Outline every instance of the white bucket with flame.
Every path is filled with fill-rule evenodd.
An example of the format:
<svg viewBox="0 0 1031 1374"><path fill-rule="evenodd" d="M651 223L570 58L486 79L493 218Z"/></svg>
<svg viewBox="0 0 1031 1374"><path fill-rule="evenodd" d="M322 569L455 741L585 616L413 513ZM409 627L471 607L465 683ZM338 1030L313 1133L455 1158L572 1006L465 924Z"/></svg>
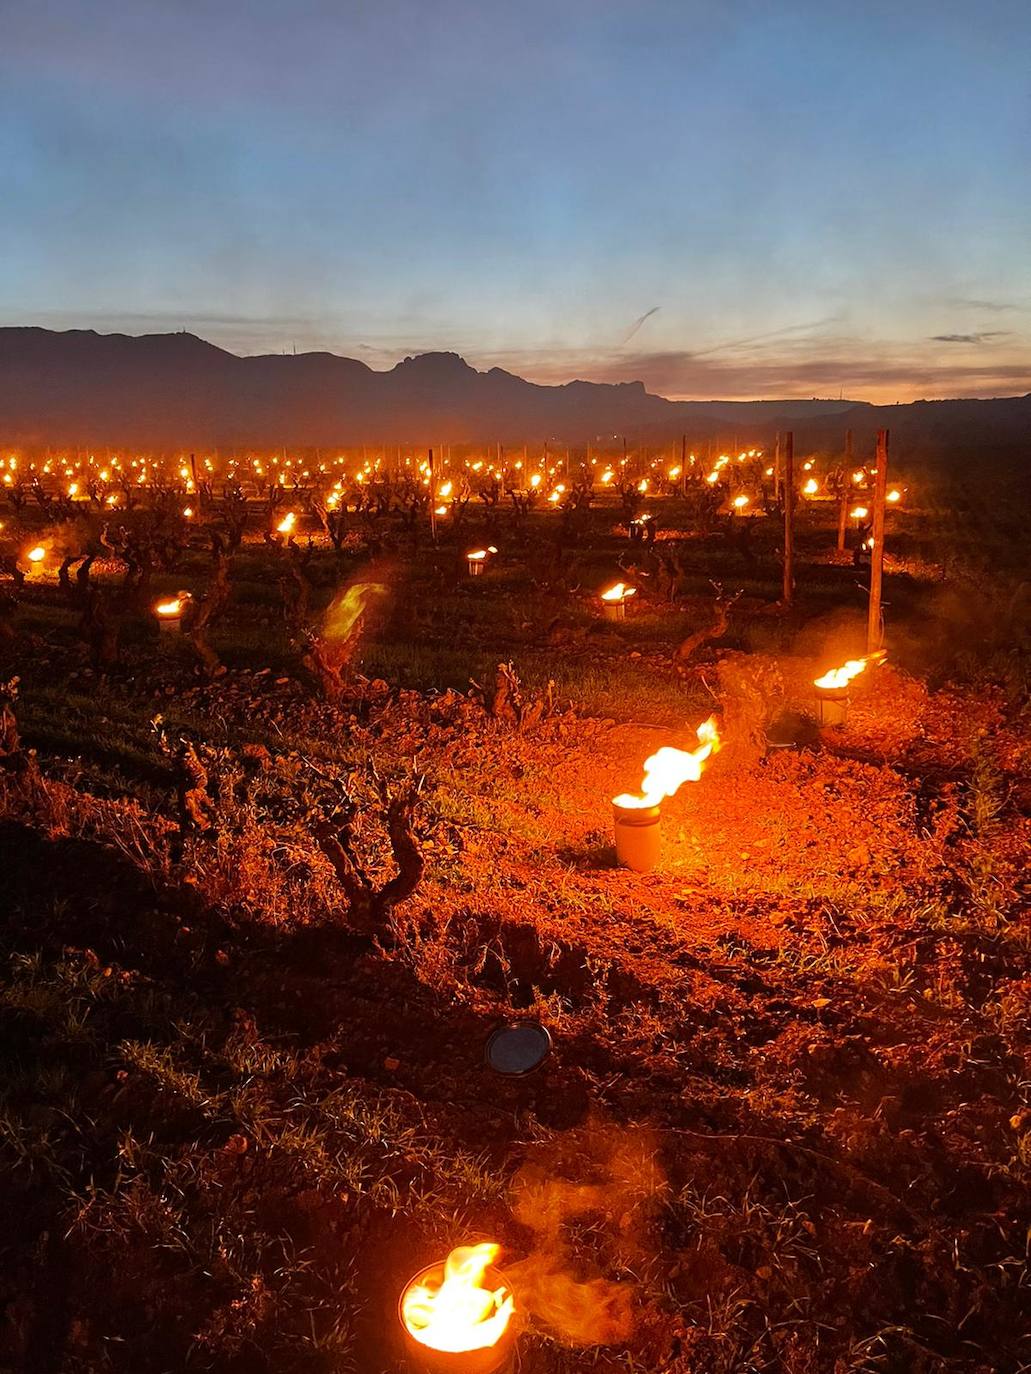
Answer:
<svg viewBox="0 0 1031 1374"><path fill-rule="evenodd" d="M518 1331L513 1293L501 1272L491 1263L499 1248L493 1244L454 1249L446 1260L429 1265L412 1277L402 1290L397 1309L403 1347L409 1365L425 1374L505 1374L512 1366Z"/></svg>
<svg viewBox="0 0 1031 1374"><path fill-rule="evenodd" d="M616 855L618 864L637 872L649 872L657 866L661 853L661 821L659 804L629 807L613 801L614 830Z"/></svg>

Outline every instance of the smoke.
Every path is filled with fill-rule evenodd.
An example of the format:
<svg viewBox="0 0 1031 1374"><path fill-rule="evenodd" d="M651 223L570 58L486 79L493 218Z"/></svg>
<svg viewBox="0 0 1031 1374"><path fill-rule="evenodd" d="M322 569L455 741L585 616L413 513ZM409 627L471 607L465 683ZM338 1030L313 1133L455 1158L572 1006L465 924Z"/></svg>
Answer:
<svg viewBox="0 0 1031 1374"><path fill-rule="evenodd" d="M520 1308L549 1330L548 1334L572 1347L625 1343L634 1332L641 1303L638 1283L631 1279L612 1281L604 1273L635 1273L657 1250L649 1241L650 1224L666 1188L665 1176L657 1158L657 1146L652 1132L592 1123L552 1140L524 1164L513 1180L511 1201L514 1216L533 1236L533 1249L526 1259L505 1268L505 1276L512 1284Z"/></svg>
<svg viewBox="0 0 1031 1374"><path fill-rule="evenodd" d="M383 608L390 590L391 580L389 567L384 563L365 568L363 580L350 583L341 590L326 609L322 632L324 638L329 641L345 640L352 634L360 618L367 625L372 612Z"/></svg>

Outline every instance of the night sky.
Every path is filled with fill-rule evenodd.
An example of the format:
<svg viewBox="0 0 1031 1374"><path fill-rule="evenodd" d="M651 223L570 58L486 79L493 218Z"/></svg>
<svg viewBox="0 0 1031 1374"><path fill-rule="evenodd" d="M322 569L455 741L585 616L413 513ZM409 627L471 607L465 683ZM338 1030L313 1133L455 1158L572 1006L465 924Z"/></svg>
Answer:
<svg viewBox="0 0 1031 1374"><path fill-rule="evenodd" d="M499 364L540 381L635 379L668 396L845 396L890 401L925 396L1015 394L1031 390L1031 4L1028 0L672 1L378 0L299 3L294 0L0 0L0 323L143 332L187 328L239 353L330 348L384 368L409 352L454 348L478 366Z"/></svg>

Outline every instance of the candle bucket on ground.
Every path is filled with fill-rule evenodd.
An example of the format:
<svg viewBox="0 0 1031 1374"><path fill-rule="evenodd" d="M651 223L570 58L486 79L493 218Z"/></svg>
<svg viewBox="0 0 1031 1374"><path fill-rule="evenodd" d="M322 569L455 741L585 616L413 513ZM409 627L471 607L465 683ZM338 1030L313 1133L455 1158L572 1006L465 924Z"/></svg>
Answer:
<svg viewBox="0 0 1031 1374"><path fill-rule="evenodd" d="M661 851L660 805L656 804L630 807L613 802L615 844L617 863L638 872L649 872L657 866Z"/></svg>
<svg viewBox="0 0 1031 1374"><path fill-rule="evenodd" d="M625 619L625 608L627 600L636 594L636 588L623 583L619 582L600 594L604 616L607 620L620 621Z"/></svg>
<svg viewBox="0 0 1031 1374"><path fill-rule="evenodd" d="M817 689L816 698L818 724L823 727L839 727L846 725L849 702L849 695L847 689Z"/></svg>
<svg viewBox="0 0 1031 1374"><path fill-rule="evenodd" d="M177 635L181 633L183 613L189 600L188 593L181 592L174 598L157 604L154 609L158 623L161 636Z"/></svg>
<svg viewBox="0 0 1031 1374"><path fill-rule="evenodd" d="M439 1261L420 1270L403 1286L397 1309L401 1343L409 1365L423 1374L507 1374L513 1366L517 1332L512 1291L501 1272L484 1259L488 1251L491 1259L497 1254L497 1245L465 1247L452 1251L446 1261ZM457 1283L460 1290L456 1299L451 1285ZM443 1311L436 1310L435 1304L442 1304Z"/></svg>
<svg viewBox="0 0 1031 1374"><path fill-rule="evenodd" d="M469 576L480 576L484 571L489 557L497 553L497 549L493 545L486 548L471 551L466 554L467 569Z"/></svg>

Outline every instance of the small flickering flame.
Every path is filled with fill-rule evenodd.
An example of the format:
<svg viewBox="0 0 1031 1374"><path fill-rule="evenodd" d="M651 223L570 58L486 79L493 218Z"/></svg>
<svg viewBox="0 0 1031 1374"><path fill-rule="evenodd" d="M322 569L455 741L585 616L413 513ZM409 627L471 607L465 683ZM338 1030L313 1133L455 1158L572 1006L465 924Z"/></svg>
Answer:
<svg viewBox="0 0 1031 1374"><path fill-rule="evenodd" d="M814 680L814 685L818 688L826 690L841 690L847 687L853 679L863 672L870 665L877 665L886 659L886 651L882 650L865 657L848 661L840 667L829 670L820 677Z"/></svg>
<svg viewBox="0 0 1031 1374"><path fill-rule="evenodd" d="M899 489L893 488L886 493L886 500L890 503L896 503L900 501L902 493Z"/></svg>
<svg viewBox="0 0 1031 1374"><path fill-rule="evenodd" d="M746 495L742 494L735 497L732 503L735 508L739 510L742 509L749 504L750 498Z"/></svg>
<svg viewBox="0 0 1031 1374"><path fill-rule="evenodd" d="M276 527L277 532L285 535L291 533L294 528L296 521L296 514L291 511L286 514Z"/></svg>
<svg viewBox="0 0 1031 1374"><path fill-rule="evenodd" d="M189 506L183 507L182 513L183 517L188 519L192 517L194 513L193 508Z"/></svg>
<svg viewBox="0 0 1031 1374"><path fill-rule="evenodd" d="M711 717L696 728L699 745L694 751L683 751L666 745L645 761L641 794L625 793L613 798L613 805L628 809L656 806L666 797L673 795L685 781L700 781L706 762L721 747L721 740L715 718Z"/></svg>
<svg viewBox="0 0 1031 1374"><path fill-rule="evenodd" d="M860 505L856 505L850 513L850 518L860 520L867 518L869 512L867 507Z"/></svg>
<svg viewBox="0 0 1031 1374"><path fill-rule="evenodd" d="M500 1246L490 1243L452 1249L443 1267L443 1277L439 1284L424 1278L411 1284L403 1295L401 1305L402 1319L408 1332L415 1340L431 1349L448 1353L458 1353L490 1348L502 1337L514 1312L514 1298L505 1284L493 1289L482 1286L486 1272L498 1255Z"/></svg>
<svg viewBox="0 0 1031 1374"><path fill-rule="evenodd" d="M489 555L497 553L497 548L493 546L489 546L486 548L477 550L467 553L466 557L468 561L485 561Z"/></svg>
<svg viewBox="0 0 1031 1374"><path fill-rule="evenodd" d="M803 487L804 494L809 495L813 495L817 493L819 489L819 482L814 478L810 478L805 483Z"/></svg>
<svg viewBox="0 0 1031 1374"><path fill-rule="evenodd" d="M626 599L636 594L637 589L622 582L618 582L600 594L602 600L608 602L618 602Z"/></svg>
<svg viewBox="0 0 1031 1374"><path fill-rule="evenodd" d="M27 555L28 560L33 563L40 563L45 557L46 552L44 546L38 545L29 551Z"/></svg>
<svg viewBox="0 0 1031 1374"><path fill-rule="evenodd" d="M167 617L175 617L181 614L183 607L183 600L178 597L167 601L157 603L155 607L155 612L158 616Z"/></svg>

